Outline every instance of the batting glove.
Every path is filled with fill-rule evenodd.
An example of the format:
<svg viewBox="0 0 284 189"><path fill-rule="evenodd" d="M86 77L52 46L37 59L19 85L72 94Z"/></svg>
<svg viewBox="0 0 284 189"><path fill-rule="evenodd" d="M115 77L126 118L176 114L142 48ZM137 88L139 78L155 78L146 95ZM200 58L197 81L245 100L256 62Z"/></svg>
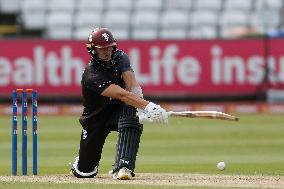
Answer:
<svg viewBox="0 0 284 189"><path fill-rule="evenodd" d="M167 124L168 122L168 114L165 109L164 109L159 105L152 103L151 101L145 108L142 114L142 115L139 116L139 120L141 124L141 122L146 122Z"/></svg>

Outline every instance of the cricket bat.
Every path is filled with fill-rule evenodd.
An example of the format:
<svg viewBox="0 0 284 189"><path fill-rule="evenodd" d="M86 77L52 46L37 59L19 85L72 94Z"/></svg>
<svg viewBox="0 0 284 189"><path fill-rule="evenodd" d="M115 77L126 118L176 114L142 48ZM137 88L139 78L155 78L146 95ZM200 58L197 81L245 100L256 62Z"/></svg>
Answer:
<svg viewBox="0 0 284 189"><path fill-rule="evenodd" d="M167 113L169 117L181 117L196 118L200 118L215 119L233 121L238 121L239 119L238 117L228 114L222 112L214 111L168 111ZM145 115L141 115L140 117L139 115L139 122L141 123L145 122L148 118L145 117Z"/></svg>

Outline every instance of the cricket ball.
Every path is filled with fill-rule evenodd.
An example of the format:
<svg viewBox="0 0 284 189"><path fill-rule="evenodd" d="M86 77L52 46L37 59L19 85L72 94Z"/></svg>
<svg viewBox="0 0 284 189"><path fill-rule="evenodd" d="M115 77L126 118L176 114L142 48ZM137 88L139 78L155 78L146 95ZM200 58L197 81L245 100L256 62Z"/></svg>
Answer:
<svg viewBox="0 0 284 189"><path fill-rule="evenodd" d="M217 168L222 171L223 169L224 171L226 166L225 162L220 162L217 164Z"/></svg>

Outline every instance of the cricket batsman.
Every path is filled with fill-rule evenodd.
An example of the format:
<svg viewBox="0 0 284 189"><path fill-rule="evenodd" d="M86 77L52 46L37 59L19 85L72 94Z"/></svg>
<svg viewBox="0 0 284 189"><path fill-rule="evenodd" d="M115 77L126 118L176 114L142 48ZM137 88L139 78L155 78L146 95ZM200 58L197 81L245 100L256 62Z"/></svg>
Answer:
<svg viewBox="0 0 284 189"><path fill-rule="evenodd" d="M145 121L160 123L164 124L168 122L168 115L162 107L152 102L147 101L143 99L142 89L137 82L127 54L117 48L117 43L112 34L107 28L95 28L88 38L87 49L91 56L91 60L83 72L81 80L84 110L79 120L82 128L79 153L71 167L71 173L78 178L90 178L95 177L98 173L98 168L103 146L106 138L111 131L118 131L118 138L116 146L116 154L114 168L110 173L114 179L128 180L135 176L134 171L136 158L143 129L143 125L139 121L137 112L143 115Z"/></svg>

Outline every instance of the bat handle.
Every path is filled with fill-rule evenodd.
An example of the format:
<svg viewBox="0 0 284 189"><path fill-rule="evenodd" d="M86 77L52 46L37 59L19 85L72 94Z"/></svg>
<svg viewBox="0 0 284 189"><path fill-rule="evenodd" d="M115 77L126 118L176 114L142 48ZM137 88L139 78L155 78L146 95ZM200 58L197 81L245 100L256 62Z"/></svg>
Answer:
<svg viewBox="0 0 284 189"><path fill-rule="evenodd" d="M167 114L169 116L171 116L173 112L174 111L168 111Z"/></svg>

